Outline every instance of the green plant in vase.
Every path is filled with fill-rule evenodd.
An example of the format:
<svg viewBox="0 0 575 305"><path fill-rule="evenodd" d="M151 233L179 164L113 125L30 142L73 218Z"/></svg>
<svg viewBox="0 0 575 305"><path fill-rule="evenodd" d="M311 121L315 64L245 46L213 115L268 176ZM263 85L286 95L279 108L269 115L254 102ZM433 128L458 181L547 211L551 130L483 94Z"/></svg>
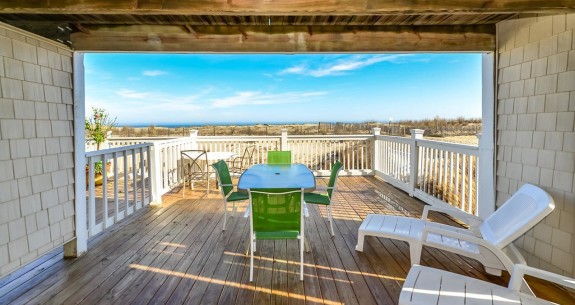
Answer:
<svg viewBox="0 0 575 305"><path fill-rule="evenodd" d="M101 144L105 142L110 135L113 128L116 127L116 118L112 118L105 109L101 108L92 107L92 112L90 116L86 117L85 124L86 142L94 142L97 150L100 150ZM105 170L102 161L96 161L94 164L94 169L96 184L100 184L102 174L106 171L110 163L108 162ZM88 176L89 165L86 165L86 173Z"/></svg>
<svg viewBox="0 0 575 305"><path fill-rule="evenodd" d="M85 123L86 141L89 142L93 141L96 145L97 150L101 150L100 149L101 144L105 142L111 133L112 129L117 126L116 120L118 119L110 117L110 116L105 109L101 108L92 107L92 114L85 119Z"/></svg>
<svg viewBox="0 0 575 305"><path fill-rule="evenodd" d="M103 172L103 163L102 161L98 161L94 163L94 173L97 174L102 174Z"/></svg>

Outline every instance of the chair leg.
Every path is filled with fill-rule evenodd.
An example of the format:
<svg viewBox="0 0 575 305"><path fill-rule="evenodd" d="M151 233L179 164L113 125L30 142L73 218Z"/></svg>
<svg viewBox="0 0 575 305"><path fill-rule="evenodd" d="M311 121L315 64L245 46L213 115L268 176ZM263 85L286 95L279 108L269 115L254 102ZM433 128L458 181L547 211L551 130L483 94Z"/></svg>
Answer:
<svg viewBox="0 0 575 305"><path fill-rule="evenodd" d="M409 243L410 253L410 257L411 265L418 264L420 264L421 255L422 251L422 244L413 242L415 243Z"/></svg>
<svg viewBox="0 0 575 305"><path fill-rule="evenodd" d="M186 188L185 177L183 181L182 194L182 198L186 197L185 196L185 186Z"/></svg>
<svg viewBox="0 0 575 305"><path fill-rule="evenodd" d="M333 220L331 204L327 206L328 212L328 219L330 224L330 228L332 237L334 237L335 236L333 226Z"/></svg>
<svg viewBox="0 0 575 305"><path fill-rule="evenodd" d="M363 252L364 242L365 234L363 232L359 231L358 232L358 239L357 244L355 248L356 251Z"/></svg>

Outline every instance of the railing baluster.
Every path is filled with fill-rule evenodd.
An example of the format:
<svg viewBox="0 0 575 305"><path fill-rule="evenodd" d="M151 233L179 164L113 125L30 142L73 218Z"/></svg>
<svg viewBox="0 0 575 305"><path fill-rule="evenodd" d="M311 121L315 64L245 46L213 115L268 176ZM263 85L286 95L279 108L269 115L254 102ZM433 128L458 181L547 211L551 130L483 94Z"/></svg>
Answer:
<svg viewBox="0 0 575 305"><path fill-rule="evenodd" d="M134 149L131 149L130 152L131 152L132 160L132 174L133 194L133 203L134 211L138 210L139 209L138 202L138 196L137 175L137 166L136 153Z"/></svg>
<svg viewBox="0 0 575 305"><path fill-rule="evenodd" d="M126 150L123 151L124 172L124 200L125 204L124 215L125 217L129 215L129 209L128 211L129 205L128 182L129 182L128 175L128 155Z"/></svg>
<svg viewBox="0 0 575 305"><path fill-rule="evenodd" d="M119 205L118 178L118 152L114 152L113 156L114 164L113 174L114 180L114 207L115 211L114 216L115 222L119 221L122 218L118 216L119 212Z"/></svg>
<svg viewBox="0 0 575 305"><path fill-rule="evenodd" d="M468 202L468 213L469 213L473 214L472 205L473 185L474 180L475 180L472 172L473 168L473 156L469 156L468 175Z"/></svg>
<svg viewBox="0 0 575 305"><path fill-rule="evenodd" d="M462 167L461 173L462 171L461 180L461 206L463 210L465 207L466 202L465 201L466 197L465 196L465 192L466 182L465 184L466 176L466 157L464 154L462 157Z"/></svg>
<svg viewBox="0 0 575 305"><path fill-rule="evenodd" d="M139 152L140 164L140 168L139 172L140 172L141 192L141 198L142 206L145 205L145 172L146 174L144 163L144 147L140 147Z"/></svg>
<svg viewBox="0 0 575 305"><path fill-rule="evenodd" d="M108 206L108 199L107 188L108 190L107 181L107 155L105 154L103 155L102 156L102 182L102 194L103 216L103 227L104 229L108 227L108 213L109 215Z"/></svg>
<svg viewBox="0 0 575 305"><path fill-rule="evenodd" d="M88 181L89 185L88 190L89 197L88 202L88 209L89 213L88 217L89 223L89 236L95 235L94 231L96 224L95 194L94 161L93 157L88 158L89 169L88 173L89 177Z"/></svg>

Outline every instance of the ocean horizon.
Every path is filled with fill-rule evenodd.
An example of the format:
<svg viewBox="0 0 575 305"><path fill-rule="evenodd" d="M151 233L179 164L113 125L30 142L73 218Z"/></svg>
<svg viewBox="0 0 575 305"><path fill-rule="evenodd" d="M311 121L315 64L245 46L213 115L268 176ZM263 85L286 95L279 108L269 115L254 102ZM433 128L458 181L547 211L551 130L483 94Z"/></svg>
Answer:
<svg viewBox="0 0 575 305"><path fill-rule="evenodd" d="M177 123L147 123L125 124L118 124L117 127L132 127L137 128L148 127L152 126L155 127L172 128L191 127L214 126L241 126L264 125L290 125L295 124L299 125L306 124L316 124L320 123L325 124L334 124L338 123L349 124L355 124L368 123L367 121L359 122L354 122L351 121L347 122L276 122L272 123L252 122L241 122L243 123L235 122L213 123L199 123L195 124ZM371 123L375 123L372 121L368 122ZM381 122L374 122L377 123L383 123Z"/></svg>

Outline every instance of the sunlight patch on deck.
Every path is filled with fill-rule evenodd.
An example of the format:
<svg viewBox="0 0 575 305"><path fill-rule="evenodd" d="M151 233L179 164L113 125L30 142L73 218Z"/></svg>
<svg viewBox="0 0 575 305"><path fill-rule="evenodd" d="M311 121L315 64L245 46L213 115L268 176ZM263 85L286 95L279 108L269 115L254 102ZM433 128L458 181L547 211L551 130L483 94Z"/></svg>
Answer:
<svg viewBox="0 0 575 305"><path fill-rule="evenodd" d="M363 272L357 271L346 270L339 268L321 266L313 264L309 264L304 262L304 266L312 268L321 269L352 274L367 276L390 280L405 281L405 278L389 276ZM294 265L300 266L300 261L289 261L276 258L258 257L261 260L269 261ZM244 256L243 254L237 253L228 252L224 252L224 254L234 256Z"/></svg>
<svg viewBox="0 0 575 305"><path fill-rule="evenodd" d="M246 289L258 292L262 292L289 298L293 298L331 305L342 305L345 303L338 302L297 294L274 290L274 291L268 288L256 287L248 284L244 284L216 279L174 271L153 267L136 264L130 264L129 267L135 269L157 273L172 276L176 276L200 281L238 288Z"/></svg>

